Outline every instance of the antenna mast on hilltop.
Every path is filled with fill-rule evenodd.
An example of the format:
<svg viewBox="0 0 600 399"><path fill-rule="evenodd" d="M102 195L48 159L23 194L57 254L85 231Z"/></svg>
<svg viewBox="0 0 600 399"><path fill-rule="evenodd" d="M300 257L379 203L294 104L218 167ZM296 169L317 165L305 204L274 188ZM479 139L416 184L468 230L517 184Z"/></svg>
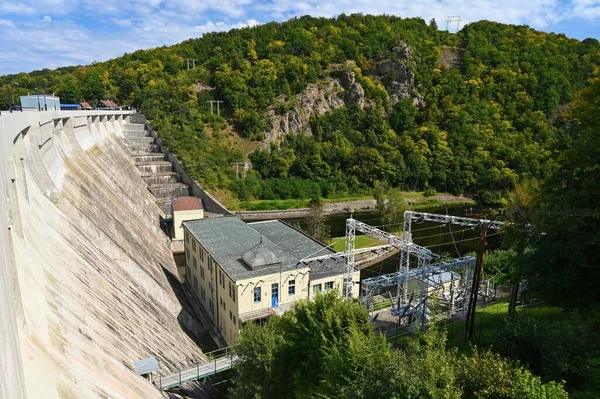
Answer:
<svg viewBox="0 0 600 399"><path fill-rule="evenodd" d="M460 27L462 20L460 16L448 16L446 22L446 30L449 31L449 25L452 23L456 23L456 31L460 30Z"/></svg>

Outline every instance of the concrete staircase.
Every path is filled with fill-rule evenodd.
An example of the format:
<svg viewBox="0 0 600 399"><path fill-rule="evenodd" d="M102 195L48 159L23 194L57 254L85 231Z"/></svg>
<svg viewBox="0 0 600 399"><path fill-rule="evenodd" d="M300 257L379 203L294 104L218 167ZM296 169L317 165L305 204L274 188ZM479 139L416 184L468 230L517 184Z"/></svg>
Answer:
<svg viewBox="0 0 600 399"><path fill-rule="evenodd" d="M135 164L140 171L147 185L150 192L154 195L157 204L163 212L165 217L172 217L171 200L172 197L190 196L190 191L189 186L181 182L181 176L173 171L173 167L171 162L165 160L164 154L160 152L158 147L155 143L155 138L150 135L143 124L132 123L124 125L123 130L125 141L130 151Z"/></svg>

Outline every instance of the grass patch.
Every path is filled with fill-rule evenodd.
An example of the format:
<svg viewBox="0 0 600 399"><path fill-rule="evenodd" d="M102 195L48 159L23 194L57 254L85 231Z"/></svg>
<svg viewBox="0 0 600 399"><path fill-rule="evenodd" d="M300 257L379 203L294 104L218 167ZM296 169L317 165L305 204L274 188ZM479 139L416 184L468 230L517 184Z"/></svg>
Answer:
<svg viewBox="0 0 600 399"><path fill-rule="evenodd" d="M372 200L375 198L371 195L365 195L363 196L353 196L338 198L326 198L322 200L325 202L330 203L347 202L351 201L368 200Z"/></svg>
<svg viewBox="0 0 600 399"><path fill-rule="evenodd" d="M374 246L383 245L385 242L382 241L367 235L360 235L355 237L355 248L362 248ZM346 242L345 237L336 237L329 241L328 246L333 244L332 249L337 252L341 252L345 250Z"/></svg>
<svg viewBox="0 0 600 399"><path fill-rule="evenodd" d="M290 199L288 200L264 200L244 201L240 202L239 207L240 210L254 211L273 210L284 210L291 209L308 208L310 200L300 199Z"/></svg>
<svg viewBox="0 0 600 399"><path fill-rule="evenodd" d="M426 198L424 196L422 201L411 203L409 207L415 211L424 211L433 208L445 207L464 206L469 206L478 205L474 200L462 201L458 200L454 201L441 201L434 199Z"/></svg>

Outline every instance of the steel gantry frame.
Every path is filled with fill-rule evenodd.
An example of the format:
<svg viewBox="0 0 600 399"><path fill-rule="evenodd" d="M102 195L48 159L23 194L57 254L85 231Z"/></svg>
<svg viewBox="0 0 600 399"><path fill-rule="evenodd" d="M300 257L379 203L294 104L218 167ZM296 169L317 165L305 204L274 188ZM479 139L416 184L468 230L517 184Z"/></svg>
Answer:
<svg viewBox="0 0 600 399"><path fill-rule="evenodd" d="M363 280L361 287L362 300L367 308L372 308L374 297L384 292L391 293L396 286L394 297L390 296L393 311L400 313L400 309L409 310L414 319L423 324L427 322L429 310L428 300L432 292L437 294L441 290L447 296L449 315L464 311L466 302L475 286L471 286L474 274L476 260L472 257L464 257L432 264L432 260L442 258L430 250L412 242L412 221L426 221L470 227L477 227L487 223L488 229L499 229L505 226L504 222L475 218L408 211L404 212L403 233L400 237L352 218L346 220L345 251L301 259L300 263L307 264L317 261L321 262L328 259L345 258L345 266L342 291L343 298L352 298L355 283L353 277L355 270L355 254L393 247L400 251L400 263L397 272ZM379 246L355 249L355 240L357 231L388 243ZM489 282L484 282L476 287L485 295L489 295ZM419 285L418 289L412 291L410 301L407 297L410 283L415 282ZM449 277L449 293L445 293L446 283L443 279L444 273ZM416 267L410 269L411 257L418 259ZM413 301L417 295L417 302Z"/></svg>
<svg viewBox="0 0 600 399"><path fill-rule="evenodd" d="M418 322L422 325L426 324L430 312L428 302L430 297L434 296L447 302L448 316L464 311L470 290L470 285L475 265L475 257L467 256L426 266L414 268L407 271L400 271L362 280L361 284L362 300L367 309L372 309L375 304L375 296L383 296L391 291L412 285L411 299L406 302L400 301L401 297L397 292L395 305L391 295L392 313L399 315L403 314L412 316L413 320ZM449 277L447 282L443 276ZM449 292L445 291L448 285Z"/></svg>
<svg viewBox="0 0 600 399"><path fill-rule="evenodd" d="M497 230L505 226L505 223L500 221L491 221L487 219L483 219L446 215L409 211L404 211L403 232L402 237L408 241L412 242L412 221L424 221L457 225L468 227L476 227L481 226L485 223L488 224L488 229ZM406 271L410 269L410 258L401 252L401 255L399 271ZM405 299L405 292L403 295L403 299Z"/></svg>
<svg viewBox="0 0 600 399"><path fill-rule="evenodd" d="M418 260L419 267L427 266L433 259L440 258L430 250L415 244L403 237L398 237L390 233L351 218L346 220L346 229L345 238L346 240L345 251L307 258L302 259L299 263L308 264L311 262L343 257L345 260L345 269L342 288L342 293L344 298L349 298L353 296L353 288L354 286L353 275L356 270L355 265L355 255L363 252L392 247L399 249L400 253L404 254L408 257L413 254ZM379 240L388 242L387 244L379 246L360 249L355 249L355 241L356 231L369 235Z"/></svg>

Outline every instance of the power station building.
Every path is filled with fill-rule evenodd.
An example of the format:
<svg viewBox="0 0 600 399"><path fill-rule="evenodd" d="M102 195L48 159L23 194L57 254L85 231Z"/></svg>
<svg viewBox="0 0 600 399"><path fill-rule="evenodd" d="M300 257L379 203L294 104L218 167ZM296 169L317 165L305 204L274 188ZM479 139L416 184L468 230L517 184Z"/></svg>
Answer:
<svg viewBox="0 0 600 399"><path fill-rule="evenodd" d="M245 223L237 217L218 217L183 222L186 270L186 279L227 344L234 344L244 323L263 320L274 314L280 314L289 309L299 300L313 299L318 293L335 289L341 291L345 267L343 258L303 263L304 258L330 254L334 251L300 231L279 220ZM359 282L359 272L356 271L352 281ZM357 296L359 289L353 289Z"/></svg>

